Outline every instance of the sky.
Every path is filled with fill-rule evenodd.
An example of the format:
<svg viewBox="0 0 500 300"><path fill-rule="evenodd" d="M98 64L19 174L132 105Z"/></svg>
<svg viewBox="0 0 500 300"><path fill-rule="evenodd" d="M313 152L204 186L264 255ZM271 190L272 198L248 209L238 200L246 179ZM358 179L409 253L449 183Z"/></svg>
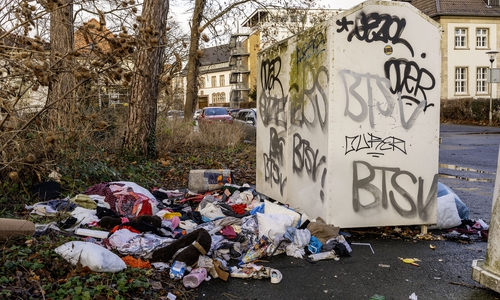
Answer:
<svg viewBox="0 0 500 300"><path fill-rule="evenodd" d="M360 0L321 0L319 1L321 5L329 5L331 9L332 8L339 8L348 9L364 1Z"/></svg>
<svg viewBox="0 0 500 300"><path fill-rule="evenodd" d="M337 8L348 9L353 7L362 2L364 2L364 0L319 0L318 3L321 6L325 6L325 7L334 9ZM185 9L178 6L172 5L171 8L173 14L176 15L178 20L181 21L181 25L184 26L181 20L184 20L189 19L189 15L185 14ZM186 24L185 28L187 29L188 25ZM182 3L180 1L176 3Z"/></svg>

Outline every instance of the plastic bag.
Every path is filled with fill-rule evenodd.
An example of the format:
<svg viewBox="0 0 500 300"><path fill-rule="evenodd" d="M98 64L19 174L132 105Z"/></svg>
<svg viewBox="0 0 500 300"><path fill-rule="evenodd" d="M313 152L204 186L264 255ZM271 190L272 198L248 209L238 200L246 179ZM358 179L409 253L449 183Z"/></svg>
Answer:
<svg viewBox="0 0 500 300"><path fill-rule="evenodd" d="M269 244L269 240L266 236L262 236L256 244L250 249L246 252L241 261L240 264L243 264L248 263L262 257L266 254L266 250Z"/></svg>
<svg viewBox="0 0 500 300"><path fill-rule="evenodd" d="M68 242L56 248L55 252L73 265L77 265L79 263L84 267L89 267L92 271L99 272L118 272L126 268L126 264L119 256L99 245L87 242L73 241L75 242Z"/></svg>

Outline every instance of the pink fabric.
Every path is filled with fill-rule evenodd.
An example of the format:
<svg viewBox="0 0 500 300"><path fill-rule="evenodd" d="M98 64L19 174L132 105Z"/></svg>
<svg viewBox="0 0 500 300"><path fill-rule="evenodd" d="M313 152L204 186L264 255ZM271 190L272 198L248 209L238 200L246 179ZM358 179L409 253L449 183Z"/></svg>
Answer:
<svg viewBox="0 0 500 300"><path fill-rule="evenodd" d="M180 222L180 218L176 216L175 216L170 219L172 226L171 224L172 229L176 229L179 226Z"/></svg>
<svg viewBox="0 0 500 300"><path fill-rule="evenodd" d="M236 232L235 232L233 227L229 225L227 226L226 226L220 231L224 237L226 237L228 239L235 239L237 236Z"/></svg>

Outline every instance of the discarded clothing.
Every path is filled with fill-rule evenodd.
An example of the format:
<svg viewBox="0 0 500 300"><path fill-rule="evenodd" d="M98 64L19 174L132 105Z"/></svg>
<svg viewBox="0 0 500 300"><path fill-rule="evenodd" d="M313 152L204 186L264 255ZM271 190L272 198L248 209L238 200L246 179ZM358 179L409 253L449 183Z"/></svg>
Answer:
<svg viewBox="0 0 500 300"><path fill-rule="evenodd" d="M340 228L332 225L326 224L321 218L317 218L315 222L310 222L307 227L307 228L311 233L311 235L319 239L319 240L322 244L327 242L328 240L332 238L336 238L339 234Z"/></svg>

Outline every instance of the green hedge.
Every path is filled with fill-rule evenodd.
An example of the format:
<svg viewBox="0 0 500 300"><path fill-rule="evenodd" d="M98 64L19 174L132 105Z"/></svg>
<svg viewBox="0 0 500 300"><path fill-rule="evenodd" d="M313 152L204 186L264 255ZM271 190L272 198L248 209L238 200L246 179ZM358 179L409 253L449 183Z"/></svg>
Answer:
<svg viewBox="0 0 500 300"><path fill-rule="evenodd" d="M440 110L440 116L441 122L446 122L462 124L489 125L489 108L490 98L484 98L474 99L472 98L464 98L460 99L441 99ZM492 126L500 126L500 99L492 99Z"/></svg>

